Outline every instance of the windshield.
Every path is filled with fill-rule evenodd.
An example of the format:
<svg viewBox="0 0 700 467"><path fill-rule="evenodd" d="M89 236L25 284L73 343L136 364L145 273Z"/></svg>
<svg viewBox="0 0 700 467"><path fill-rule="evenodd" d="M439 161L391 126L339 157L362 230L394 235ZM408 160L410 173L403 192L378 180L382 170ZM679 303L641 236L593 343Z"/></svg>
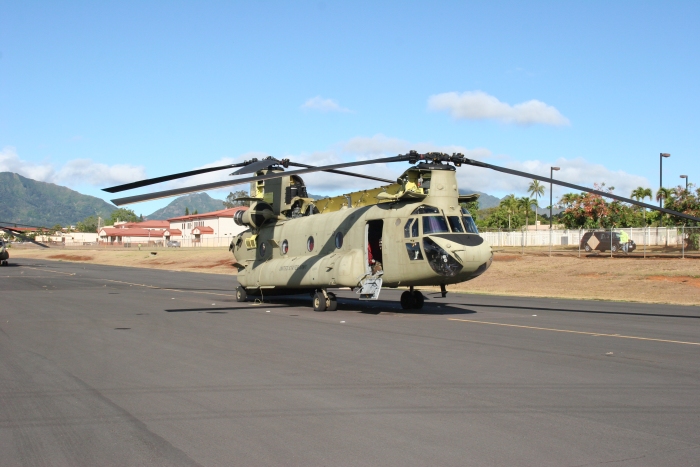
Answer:
<svg viewBox="0 0 700 467"><path fill-rule="evenodd" d="M463 227L461 222L459 216L448 216L448 219L452 232L464 233L464 227Z"/></svg>
<svg viewBox="0 0 700 467"><path fill-rule="evenodd" d="M425 235L433 233L439 233L450 232L446 221L443 216L423 216L423 234Z"/></svg>

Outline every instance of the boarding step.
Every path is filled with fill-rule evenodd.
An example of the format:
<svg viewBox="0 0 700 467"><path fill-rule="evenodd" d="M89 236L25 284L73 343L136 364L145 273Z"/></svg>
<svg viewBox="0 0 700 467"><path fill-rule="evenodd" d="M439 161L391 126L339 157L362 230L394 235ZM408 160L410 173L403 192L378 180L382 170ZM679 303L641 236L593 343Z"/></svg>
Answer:
<svg viewBox="0 0 700 467"><path fill-rule="evenodd" d="M358 293L360 294L360 300L377 300L379 296L381 289L383 280L381 276L371 276L364 279L361 283L361 287Z"/></svg>

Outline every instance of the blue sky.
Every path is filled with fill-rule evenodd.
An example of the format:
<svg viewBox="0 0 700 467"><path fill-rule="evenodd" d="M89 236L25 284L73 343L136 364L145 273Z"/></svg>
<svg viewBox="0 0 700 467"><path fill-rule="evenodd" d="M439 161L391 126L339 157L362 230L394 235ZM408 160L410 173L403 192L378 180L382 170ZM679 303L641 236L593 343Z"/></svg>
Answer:
<svg viewBox="0 0 700 467"><path fill-rule="evenodd" d="M664 186L678 185L681 173L700 181L698 136L700 5L696 2L350 2L20 2L0 1L0 171L7 170L109 199L99 188L136 179L267 155L318 164L395 155L408 149L458 151L488 162L546 175L553 164L563 168L556 177L581 185L604 182L626 197L638 185L658 188L659 152L672 153L664 163ZM459 185L501 196L513 192L523 197L528 181L482 170L461 168ZM372 186L373 182L324 174L304 177L312 193L334 194ZM408 166L396 164L362 169L391 179ZM137 213L149 214L170 200L132 205ZM192 184L225 179L225 172L191 180ZM155 187L183 186L187 181Z"/></svg>

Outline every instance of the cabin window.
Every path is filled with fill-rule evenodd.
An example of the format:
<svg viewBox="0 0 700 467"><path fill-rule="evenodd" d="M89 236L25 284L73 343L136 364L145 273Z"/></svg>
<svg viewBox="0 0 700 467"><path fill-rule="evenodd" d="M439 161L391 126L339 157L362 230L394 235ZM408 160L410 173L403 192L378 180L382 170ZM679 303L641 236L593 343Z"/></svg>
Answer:
<svg viewBox="0 0 700 467"><path fill-rule="evenodd" d="M342 248L343 242L343 236L342 232L337 232L335 236L335 243L336 249L338 249Z"/></svg>
<svg viewBox="0 0 700 467"><path fill-rule="evenodd" d="M422 205L421 205L412 212L412 215L421 214L439 214L440 212L438 208L432 206Z"/></svg>
<svg viewBox="0 0 700 467"><path fill-rule="evenodd" d="M410 260L422 260L424 259L418 242L413 242L409 243L405 243L408 255Z"/></svg>
<svg viewBox="0 0 700 467"><path fill-rule="evenodd" d="M286 255L288 251L288 241L285 239L282 243L280 249L282 255Z"/></svg>
<svg viewBox="0 0 700 467"><path fill-rule="evenodd" d="M314 248L314 240L313 236L309 236L307 240L307 250L310 252L312 252Z"/></svg>
<svg viewBox="0 0 700 467"><path fill-rule="evenodd" d="M259 255L262 260L265 256L267 248L266 243L267 242L261 242L259 246Z"/></svg>
<svg viewBox="0 0 700 467"><path fill-rule="evenodd" d="M439 233L450 232L446 221L443 216L425 216L422 218L423 222L423 234L425 235L435 233Z"/></svg>
<svg viewBox="0 0 700 467"><path fill-rule="evenodd" d="M463 227L461 222L459 216L448 216L448 219L452 232L463 233L464 233L464 227Z"/></svg>

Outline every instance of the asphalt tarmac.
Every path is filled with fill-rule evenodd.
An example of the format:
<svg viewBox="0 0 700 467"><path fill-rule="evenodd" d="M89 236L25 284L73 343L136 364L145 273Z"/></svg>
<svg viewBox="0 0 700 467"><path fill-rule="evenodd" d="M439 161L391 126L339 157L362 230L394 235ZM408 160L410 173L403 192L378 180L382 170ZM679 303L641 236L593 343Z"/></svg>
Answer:
<svg viewBox="0 0 700 467"><path fill-rule="evenodd" d="M400 291L383 289L378 302L358 302L352 292L340 292L339 311L315 313L309 297L263 299L264 303L236 303L234 295L235 277L188 273L11 258L11 266L0 268L0 466L227 466L424 466L575 466L607 464L618 466L687 466L700 464L700 307L690 307L452 294L429 294L421 312L403 313L398 302Z"/></svg>

